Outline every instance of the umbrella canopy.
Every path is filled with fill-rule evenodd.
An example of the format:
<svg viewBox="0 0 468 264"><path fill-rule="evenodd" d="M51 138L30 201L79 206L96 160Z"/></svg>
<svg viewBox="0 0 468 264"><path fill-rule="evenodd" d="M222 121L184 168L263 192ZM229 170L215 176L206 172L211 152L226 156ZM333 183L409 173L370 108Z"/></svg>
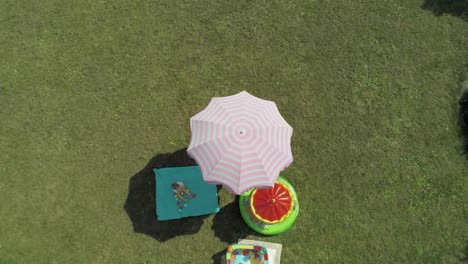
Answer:
<svg viewBox="0 0 468 264"><path fill-rule="evenodd" d="M293 202L294 202L292 194L286 185L280 182L276 182L272 188L268 189L256 189L252 192L250 202L251 209L253 213L258 219L262 221L270 224L277 223L282 221L289 216L293 209Z"/></svg>
<svg viewBox="0 0 468 264"><path fill-rule="evenodd" d="M293 159L290 146L293 129L284 119L279 112L274 102L260 99L244 91L232 96L213 98L205 109L191 118L190 125L192 133L188 153L198 164L206 182L224 185L227 189L236 194L240 194L254 187L272 187L280 172L292 163Z"/></svg>

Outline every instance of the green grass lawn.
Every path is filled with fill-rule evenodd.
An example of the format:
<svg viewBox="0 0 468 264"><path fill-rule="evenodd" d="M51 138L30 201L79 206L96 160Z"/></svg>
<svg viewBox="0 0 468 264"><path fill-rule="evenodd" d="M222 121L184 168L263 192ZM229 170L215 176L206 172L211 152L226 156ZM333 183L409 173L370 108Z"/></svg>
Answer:
<svg viewBox="0 0 468 264"><path fill-rule="evenodd" d="M55 1L30 1L6 0L0 2L0 263L211 263L218 260L229 243L245 237L283 244L282 263L455 263L468 261L468 161L457 113L462 81L468 77L468 22L460 13L432 10L421 0L353 1L312 0L308 1ZM281 174L296 188L301 204L301 211L295 225L288 232L272 237L261 237L250 231L240 218L234 196L222 189L220 193L221 210L218 214L159 224L153 214L151 166L170 163L168 154L187 147L190 140L189 118L204 108L212 97L230 95L243 90L262 98L275 101L284 117L294 129L292 145L295 162Z"/></svg>

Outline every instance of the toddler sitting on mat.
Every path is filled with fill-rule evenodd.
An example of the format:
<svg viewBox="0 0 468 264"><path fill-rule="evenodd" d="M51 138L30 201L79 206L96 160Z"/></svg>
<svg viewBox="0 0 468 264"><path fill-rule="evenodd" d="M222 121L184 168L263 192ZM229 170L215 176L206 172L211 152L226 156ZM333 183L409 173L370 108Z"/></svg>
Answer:
<svg viewBox="0 0 468 264"><path fill-rule="evenodd" d="M188 195L191 198L193 198L188 189L186 189L184 183L182 182L176 182L172 184L172 188L174 193L181 199L186 202L187 201L183 195L184 193Z"/></svg>

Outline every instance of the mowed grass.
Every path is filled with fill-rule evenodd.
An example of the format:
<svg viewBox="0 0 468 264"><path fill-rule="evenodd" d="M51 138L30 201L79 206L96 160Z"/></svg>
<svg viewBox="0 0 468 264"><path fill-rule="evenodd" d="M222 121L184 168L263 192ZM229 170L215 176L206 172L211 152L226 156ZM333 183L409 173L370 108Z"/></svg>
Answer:
<svg viewBox="0 0 468 264"><path fill-rule="evenodd" d="M468 247L468 159L460 129L457 100L461 95L460 83L468 76L468 23L461 18L447 14L436 15L423 7L423 0L348 1L16 1L5 0L0 3L0 137L0 263L210 263L217 261L228 244L243 236L283 244L282 263L455 263L467 261ZM173 237L164 241L135 231L124 206L128 197L130 179L145 167L154 156L175 151L188 146L190 139L189 118L207 106L211 97L231 95L243 90L276 102L282 114L294 129L292 145L295 162L281 174L293 184L300 198L301 210L296 223L288 232L272 237L261 237L249 231L236 213L235 197L224 190L220 192L221 213L202 218L192 233ZM182 227L176 224L157 231L171 233Z"/></svg>

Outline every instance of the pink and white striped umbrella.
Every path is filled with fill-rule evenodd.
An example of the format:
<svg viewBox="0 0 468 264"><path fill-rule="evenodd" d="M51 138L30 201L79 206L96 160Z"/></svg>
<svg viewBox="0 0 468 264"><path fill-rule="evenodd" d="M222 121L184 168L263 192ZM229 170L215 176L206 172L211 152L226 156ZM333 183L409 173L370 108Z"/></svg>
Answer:
<svg viewBox="0 0 468 264"><path fill-rule="evenodd" d="M274 102L260 99L244 91L235 95L224 97L214 97L205 109L191 118L190 125L192 133L188 153L198 164L206 182L223 185L233 193L240 194L254 187L272 187L280 172L292 163L293 159L290 146L293 129L284 119L279 112Z"/></svg>

